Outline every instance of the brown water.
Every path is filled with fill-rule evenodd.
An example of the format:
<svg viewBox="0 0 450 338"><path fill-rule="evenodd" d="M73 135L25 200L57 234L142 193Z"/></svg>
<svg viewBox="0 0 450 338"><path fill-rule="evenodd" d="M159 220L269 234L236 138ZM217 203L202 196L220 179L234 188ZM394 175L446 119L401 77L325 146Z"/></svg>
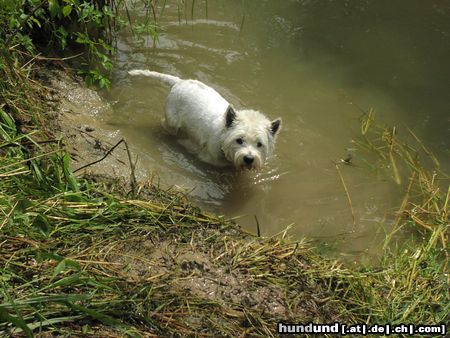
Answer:
<svg viewBox="0 0 450 338"><path fill-rule="evenodd" d="M203 1L196 1L193 19L191 15L191 2L187 1L187 12L180 15L175 1L168 1L163 14L158 20L164 29L156 43L149 37L139 39L126 32L119 36L112 90L106 95L113 104L113 112L103 116L104 121L123 132L128 141L140 149L139 160L148 167L149 172L157 172L163 185L183 187L203 207L227 216L242 216L239 222L250 231L256 232L256 218L263 235L273 235L291 225L290 234L297 238L306 236L333 247L343 254L377 253L383 236L383 227L387 227L404 190L387 177L378 176L365 167L363 155L354 149L350 141L359 135L361 111L374 107L380 120L403 127L407 125L432 147L448 169L450 90L450 1L339 1L311 0L233 1L209 0L207 13ZM237 107L247 107L260 110L270 117L283 117L283 126L274 155L269 164L261 173L240 175L206 166L188 154L161 131L160 122L168 89L155 80L129 77L126 72L134 68L149 69L200 80L215 88ZM345 192L333 162L346 157L349 152L353 154L355 166L340 166L357 216L354 224ZM130 14L136 22L143 19L144 11L130 8Z"/></svg>

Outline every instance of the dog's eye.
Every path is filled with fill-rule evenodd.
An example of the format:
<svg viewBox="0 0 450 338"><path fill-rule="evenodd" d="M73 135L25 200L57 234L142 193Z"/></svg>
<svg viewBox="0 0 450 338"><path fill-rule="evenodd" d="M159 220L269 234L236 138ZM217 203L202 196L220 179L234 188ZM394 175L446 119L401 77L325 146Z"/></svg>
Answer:
<svg viewBox="0 0 450 338"><path fill-rule="evenodd" d="M258 149L259 148L263 146L261 142L258 142L257 145Z"/></svg>
<svg viewBox="0 0 450 338"><path fill-rule="evenodd" d="M242 138L238 138L237 140L236 138L236 142L241 145L245 142L243 140Z"/></svg>

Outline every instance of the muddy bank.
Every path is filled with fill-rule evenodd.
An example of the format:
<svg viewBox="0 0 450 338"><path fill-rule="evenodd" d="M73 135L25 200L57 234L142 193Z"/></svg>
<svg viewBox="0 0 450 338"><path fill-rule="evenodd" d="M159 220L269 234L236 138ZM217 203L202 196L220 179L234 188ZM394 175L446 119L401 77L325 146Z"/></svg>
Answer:
<svg viewBox="0 0 450 338"><path fill-rule="evenodd" d="M47 112L55 118L51 122L51 130L56 138L62 139L65 148L72 158L71 166L77 175L104 175L125 181L129 181L132 173L139 182L146 182L156 174L147 166L142 165L137 155L139 150L127 143L119 129L110 128L101 120L101 116L112 109L109 103L104 100L95 89L87 87L83 80L62 66L58 67L52 66L38 71L38 79L44 82L48 88L47 99L51 104L53 111ZM130 153L128 155L127 144Z"/></svg>

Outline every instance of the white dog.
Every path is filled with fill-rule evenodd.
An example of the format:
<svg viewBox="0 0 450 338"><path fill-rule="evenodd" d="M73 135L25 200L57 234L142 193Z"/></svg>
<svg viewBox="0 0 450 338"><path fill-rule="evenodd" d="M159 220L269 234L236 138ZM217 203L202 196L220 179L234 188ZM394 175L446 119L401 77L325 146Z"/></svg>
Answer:
<svg viewBox="0 0 450 338"><path fill-rule="evenodd" d="M266 161L272 152L276 137L280 129L281 123L281 118L270 121L260 112L253 110L234 110L230 104L216 91L203 83L196 80L184 80L177 77L148 70L131 70L129 75L141 75L156 78L171 86L171 90L166 100L165 117L162 122L163 126L170 134L178 137L181 144L190 152L195 154L203 161L216 166L234 165L238 169L252 169L259 170Z"/></svg>

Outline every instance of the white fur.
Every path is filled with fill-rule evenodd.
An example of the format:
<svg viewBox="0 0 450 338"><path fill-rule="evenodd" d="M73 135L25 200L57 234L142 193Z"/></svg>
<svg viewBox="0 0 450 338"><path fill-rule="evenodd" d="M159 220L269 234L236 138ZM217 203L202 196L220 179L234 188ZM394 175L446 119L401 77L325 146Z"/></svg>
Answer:
<svg viewBox="0 0 450 338"><path fill-rule="evenodd" d="M165 129L171 134L178 137L181 144L192 153L196 154L201 160L216 166L234 165L238 169L254 169L259 170L265 163L272 152L276 137L280 129L281 118L270 122L261 112L253 110L245 110L235 111L227 101L217 92L212 88L197 80L183 80L177 77L147 70L131 70L129 75L141 75L156 78L172 87L166 101L165 117L162 122Z"/></svg>

